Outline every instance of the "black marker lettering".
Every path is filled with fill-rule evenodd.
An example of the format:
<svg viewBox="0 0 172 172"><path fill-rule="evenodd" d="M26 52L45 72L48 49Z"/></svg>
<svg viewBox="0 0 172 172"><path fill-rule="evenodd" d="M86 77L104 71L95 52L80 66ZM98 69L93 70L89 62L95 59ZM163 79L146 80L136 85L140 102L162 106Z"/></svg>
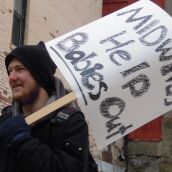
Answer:
<svg viewBox="0 0 172 172"><path fill-rule="evenodd" d="M98 63L97 62L94 66L94 67L88 69L80 73L80 74L82 77L87 76L93 73L95 73L96 70L100 70L103 69L103 65Z"/></svg>
<svg viewBox="0 0 172 172"><path fill-rule="evenodd" d="M83 58L84 58L85 54L84 52L80 51L72 51L68 53L65 55L65 57L66 59L71 60L71 64L73 65L77 63L77 62Z"/></svg>
<svg viewBox="0 0 172 172"><path fill-rule="evenodd" d="M80 60L75 64L74 65L75 70L78 71L82 71L88 69L88 68L91 64L91 61L89 60L87 60L93 58L97 56L96 53L92 53L86 56Z"/></svg>
<svg viewBox="0 0 172 172"><path fill-rule="evenodd" d="M109 56L112 62L117 65L120 66L122 65L115 59L119 59L117 58L119 57L127 61L129 61L131 59L131 55L126 51L122 50L117 50L111 53L110 54Z"/></svg>
<svg viewBox="0 0 172 172"><path fill-rule="evenodd" d="M94 94L90 92L88 93L90 98L95 101L96 99L97 101L100 97L101 95L101 91L103 87L105 92L106 91L108 90L108 85L107 87L106 83L102 82L99 82L99 90L97 94Z"/></svg>
<svg viewBox="0 0 172 172"><path fill-rule="evenodd" d="M150 29L156 25L161 21L158 20L154 20L147 25L135 33L139 34L142 34Z"/></svg>
<svg viewBox="0 0 172 172"><path fill-rule="evenodd" d="M144 68L147 68L151 66L146 62L142 62L142 63L125 71L121 72L119 73L121 73L123 77L125 77L135 72Z"/></svg>
<svg viewBox="0 0 172 172"><path fill-rule="evenodd" d="M172 55L166 56L166 55L172 48L172 47L164 48L166 45L171 44L172 39L168 39L164 41L161 45L157 47L155 51L157 52L161 52L160 56L159 57L160 62L161 61L165 61L170 60L172 59Z"/></svg>
<svg viewBox="0 0 172 172"><path fill-rule="evenodd" d="M172 96L172 85L168 85L165 90L166 90L166 96Z"/></svg>
<svg viewBox="0 0 172 172"><path fill-rule="evenodd" d="M139 39L142 44L146 46L153 46L158 44L159 43L166 37L168 29L167 31L167 28L164 26L160 26L156 28L147 33L140 38ZM150 37L152 33L153 34L156 32L158 31L160 32L159 36L155 39L154 37L152 41L150 41L149 35ZM147 40L145 39L148 38Z"/></svg>
<svg viewBox="0 0 172 172"><path fill-rule="evenodd" d="M122 89L125 89L129 87L130 89L131 94L133 97L137 97L136 98L141 96L147 92L150 86L150 84L149 80L146 75L141 74L141 75L138 76L130 81L124 85L123 84ZM136 85L142 83L142 87L139 89L136 88Z"/></svg>
<svg viewBox="0 0 172 172"><path fill-rule="evenodd" d="M120 16L132 13L135 13L131 15L126 21L126 23L131 23L136 21L140 21L140 23L135 26L134 29L135 30L139 29L141 27L148 21L152 18L152 15L150 15L139 17L134 17L144 8L140 8L136 9L133 9L129 11L125 11L121 13L118 13L117 16Z"/></svg>
<svg viewBox="0 0 172 172"><path fill-rule="evenodd" d="M162 67L161 68L160 70L162 75L164 76L170 73L171 71L172 73L172 64L167 64L169 65L166 65Z"/></svg>
<svg viewBox="0 0 172 172"><path fill-rule="evenodd" d="M85 76L81 78L81 81L83 85L84 86L88 89L91 90L95 88L95 86L91 84L90 85L89 79L92 79L97 82L101 82L104 78L103 75L97 72L93 72L95 73L91 73L87 75L85 75Z"/></svg>
<svg viewBox="0 0 172 172"><path fill-rule="evenodd" d="M118 48L123 47L130 44L136 42L134 40L130 40L126 42L122 43L121 43L115 39L113 38L120 37L118 36L122 35L126 33L126 31L123 31L119 33L109 37L105 39L100 41L100 44L107 43L105 42L110 42L115 45L113 48L106 49L106 52L117 49Z"/></svg>
<svg viewBox="0 0 172 172"><path fill-rule="evenodd" d="M88 37L87 33L79 32L80 33L76 33L66 38L58 43L57 46L59 49L66 53L70 52L79 48L80 46L81 45L86 43L88 39Z"/></svg>
<svg viewBox="0 0 172 172"><path fill-rule="evenodd" d="M125 102L119 98L115 97L110 97L112 98L107 98L101 102L100 107L100 111L103 116L107 118L114 118L114 116L116 116L116 117L122 113L124 111L125 107ZM111 106L117 106L119 109L119 113L115 114L115 115L111 115L109 112L109 110Z"/></svg>
<svg viewBox="0 0 172 172"><path fill-rule="evenodd" d="M106 139L109 139L115 135L119 134L120 132L122 136L123 135L124 135L127 129L131 128L132 127L134 126L131 124L125 127L123 124L120 128L119 126L119 130L107 136Z"/></svg>
<svg viewBox="0 0 172 172"><path fill-rule="evenodd" d="M168 101L167 97L166 99L165 97L164 102L165 106L169 106L172 105L172 101Z"/></svg>

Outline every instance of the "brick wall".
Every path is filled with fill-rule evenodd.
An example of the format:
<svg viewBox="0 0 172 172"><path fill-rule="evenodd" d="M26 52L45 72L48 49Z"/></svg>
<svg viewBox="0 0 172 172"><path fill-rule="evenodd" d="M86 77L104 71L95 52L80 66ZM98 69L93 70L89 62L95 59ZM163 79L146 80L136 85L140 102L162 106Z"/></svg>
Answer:
<svg viewBox="0 0 172 172"><path fill-rule="evenodd" d="M8 83L8 80L6 70L4 64L4 57L7 52L9 52L11 39L12 24L13 8L13 1L7 0L0 0L0 109L8 104L9 104L11 95Z"/></svg>

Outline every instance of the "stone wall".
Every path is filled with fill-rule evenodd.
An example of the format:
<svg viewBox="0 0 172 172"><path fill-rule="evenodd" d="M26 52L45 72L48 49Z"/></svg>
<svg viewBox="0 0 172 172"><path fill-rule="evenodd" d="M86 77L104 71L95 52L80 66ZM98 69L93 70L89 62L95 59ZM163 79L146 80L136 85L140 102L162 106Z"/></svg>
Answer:
<svg viewBox="0 0 172 172"><path fill-rule="evenodd" d="M162 140L157 142L141 141L129 141L127 147L127 156L128 172L171 172L172 170L172 120L172 112L168 112L168 113L163 115L163 117Z"/></svg>

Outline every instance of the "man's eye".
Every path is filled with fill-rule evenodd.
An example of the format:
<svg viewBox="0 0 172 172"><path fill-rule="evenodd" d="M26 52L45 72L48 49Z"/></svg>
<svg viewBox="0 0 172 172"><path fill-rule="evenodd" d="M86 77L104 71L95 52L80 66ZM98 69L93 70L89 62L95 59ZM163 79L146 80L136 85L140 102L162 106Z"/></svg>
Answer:
<svg viewBox="0 0 172 172"><path fill-rule="evenodd" d="M8 71L9 75L12 71L13 70L9 70L8 68Z"/></svg>
<svg viewBox="0 0 172 172"><path fill-rule="evenodd" d="M16 70L21 71L25 70L25 68L19 68Z"/></svg>

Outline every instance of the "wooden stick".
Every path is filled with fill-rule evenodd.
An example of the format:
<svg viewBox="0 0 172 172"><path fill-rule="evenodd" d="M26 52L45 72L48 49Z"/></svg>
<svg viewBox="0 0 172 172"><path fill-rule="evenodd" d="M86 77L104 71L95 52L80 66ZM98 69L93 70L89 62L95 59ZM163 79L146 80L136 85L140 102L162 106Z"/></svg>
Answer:
<svg viewBox="0 0 172 172"><path fill-rule="evenodd" d="M74 92L72 92L68 94L61 98L46 106L37 111L25 118L26 122L26 123L30 125L44 117L55 110L56 110L65 105L75 100L76 100L77 97L76 96Z"/></svg>

